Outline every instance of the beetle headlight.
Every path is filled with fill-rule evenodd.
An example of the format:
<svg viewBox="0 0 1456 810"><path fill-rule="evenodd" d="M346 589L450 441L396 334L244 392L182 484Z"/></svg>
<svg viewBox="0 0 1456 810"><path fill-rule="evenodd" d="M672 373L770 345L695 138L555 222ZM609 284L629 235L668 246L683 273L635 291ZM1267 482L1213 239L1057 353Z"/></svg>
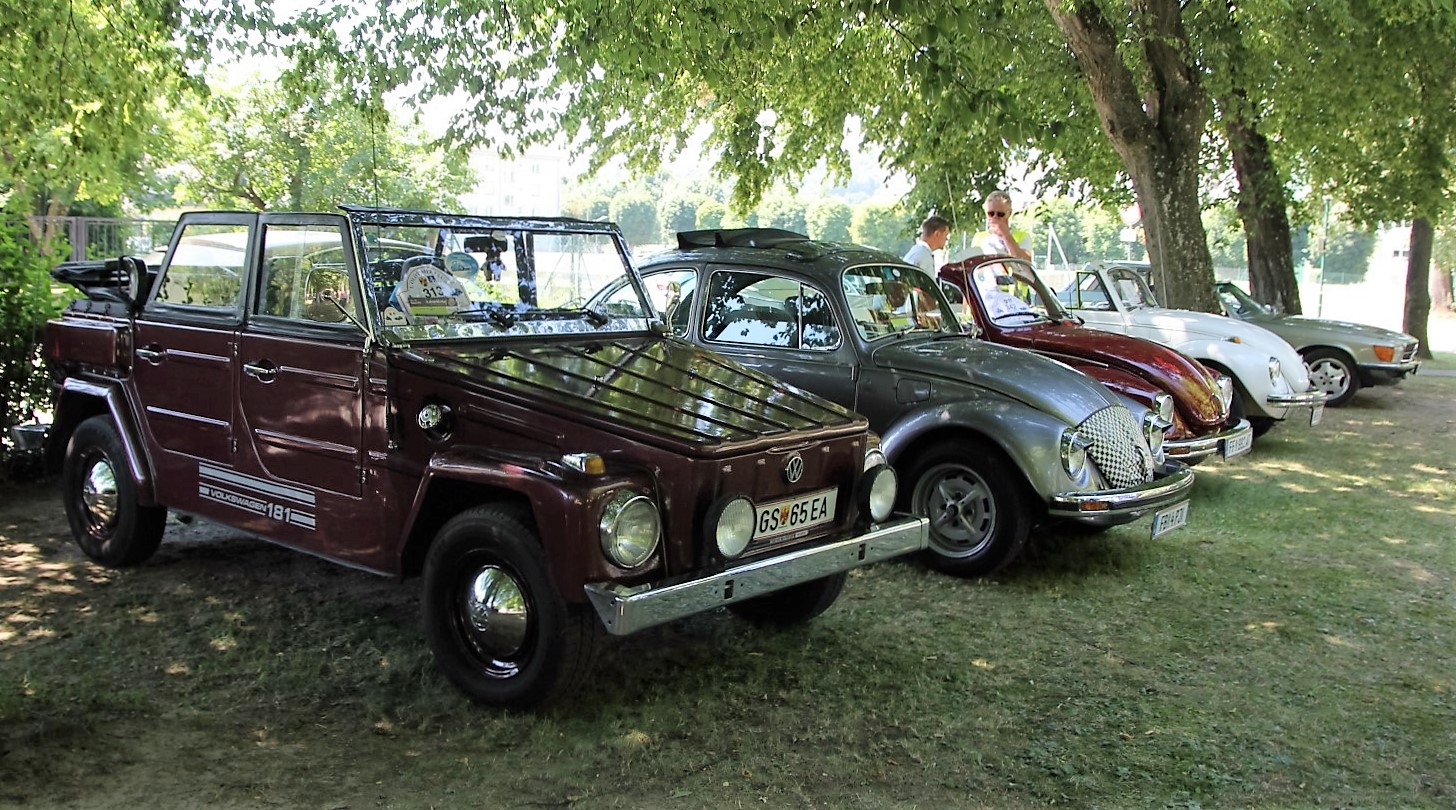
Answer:
<svg viewBox="0 0 1456 810"><path fill-rule="evenodd" d="M1165 461L1164 450L1164 444L1167 432L1172 425L1165 423L1159 423L1155 420L1149 420L1145 427L1145 436L1155 464L1161 465Z"/></svg>
<svg viewBox="0 0 1456 810"><path fill-rule="evenodd" d="M633 568L641 565L649 559L657 548L660 532L660 518L656 504L648 497L639 493L623 490L614 495L603 512L599 525L601 546L605 554L616 564L625 568Z"/></svg>
<svg viewBox="0 0 1456 810"><path fill-rule="evenodd" d="M1271 357L1268 362L1268 370L1271 386L1277 386L1282 374L1280 364L1277 358Z"/></svg>
<svg viewBox="0 0 1456 810"><path fill-rule="evenodd" d="M707 530L713 537L720 554L726 559L736 558L746 549L753 535L755 513L752 503L746 497L739 495L730 495L720 500L709 512L706 526Z"/></svg>
<svg viewBox="0 0 1456 810"><path fill-rule="evenodd" d="M1156 414L1157 418L1170 427L1173 423L1175 406L1173 398L1171 395L1165 393L1157 395L1154 399L1152 413Z"/></svg>
<svg viewBox="0 0 1456 810"><path fill-rule="evenodd" d="M1234 385L1232 379L1226 375L1220 374L1216 376L1216 383L1221 404L1225 413L1230 412L1232 408L1234 395Z"/></svg>
<svg viewBox="0 0 1456 810"><path fill-rule="evenodd" d="M1063 466L1068 475L1075 480L1081 479L1087 468L1087 450L1093 444L1078 431L1072 428L1068 428L1063 432L1060 445L1060 453Z"/></svg>

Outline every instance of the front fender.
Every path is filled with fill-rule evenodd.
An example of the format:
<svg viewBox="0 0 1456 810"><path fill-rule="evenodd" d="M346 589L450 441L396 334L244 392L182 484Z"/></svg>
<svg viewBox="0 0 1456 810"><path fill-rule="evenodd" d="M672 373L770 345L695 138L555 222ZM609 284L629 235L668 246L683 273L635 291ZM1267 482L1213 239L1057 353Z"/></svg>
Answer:
<svg viewBox="0 0 1456 810"><path fill-rule="evenodd" d="M1282 419L1287 409L1282 407L1272 407L1267 400L1276 391L1269 378L1268 364L1272 355L1250 346L1229 341L1211 340L1200 340L1181 344L1176 348L1204 363L1225 370L1248 395L1247 405L1251 415Z"/></svg>
<svg viewBox="0 0 1456 810"><path fill-rule="evenodd" d="M1060 443L1064 431L1072 426L1043 412L1010 400L995 401L957 401L928 405L903 413L882 435L882 448L893 465L903 470L906 460L903 456L924 442L951 440L956 433L972 433L1000 448L1019 469L1024 479L1045 503L1054 493L1082 487L1066 475L1060 459Z"/></svg>
<svg viewBox="0 0 1456 810"><path fill-rule="evenodd" d="M656 501L657 491L647 473L590 475L572 470L560 462L559 457L502 452L479 446L458 446L432 456L424 470L404 524L400 571L413 571L445 521L466 508L503 501L520 503L529 510L556 586L565 599L584 602L583 586L587 581L628 580L649 575L662 567L662 548L648 562L629 573L612 565L601 551L597 521L608 498L623 487L647 491Z"/></svg>

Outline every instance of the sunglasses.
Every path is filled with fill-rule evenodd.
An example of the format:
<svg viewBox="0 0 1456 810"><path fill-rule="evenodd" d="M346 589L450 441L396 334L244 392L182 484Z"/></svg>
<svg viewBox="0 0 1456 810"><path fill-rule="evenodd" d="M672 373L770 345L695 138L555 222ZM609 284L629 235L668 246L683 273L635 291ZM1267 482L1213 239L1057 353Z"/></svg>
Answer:
<svg viewBox="0 0 1456 810"><path fill-rule="evenodd" d="M988 211L984 212L990 217L1003 218L1009 216L1009 212L1005 211Z"/></svg>

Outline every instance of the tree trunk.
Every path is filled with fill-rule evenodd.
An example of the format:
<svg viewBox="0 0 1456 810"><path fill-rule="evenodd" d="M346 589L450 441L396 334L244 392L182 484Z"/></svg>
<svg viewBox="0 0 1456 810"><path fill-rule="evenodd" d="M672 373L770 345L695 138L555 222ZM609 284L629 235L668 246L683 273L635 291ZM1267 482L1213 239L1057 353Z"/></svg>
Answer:
<svg viewBox="0 0 1456 810"><path fill-rule="evenodd" d="M1431 303L1433 309L1451 310L1456 303L1456 299L1453 295L1452 277L1450 269L1433 262L1433 270L1430 283Z"/></svg>
<svg viewBox="0 0 1456 810"><path fill-rule="evenodd" d="M1102 126L1126 167L1142 211L1147 245L1161 302L1167 306L1212 312L1217 311L1212 263L1199 205L1199 149L1209 110L1198 69L1190 65L1184 55L1190 52L1177 0L1132 0L1131 21L1142 48L1143 92L1118 51L1120 29L1109 22L1095 2L1066 3L1062 0L1045 0L1048 10L1065 37L1086 80Z"/></svg>
<svg viewBox="0 0 1456 810"><path fill-rule="evenodd" d="M1247 242L1248 271L1251 295L1261 302L1274 305L1279 311L1293 315L1302 314L1302 308L1294 269L1286 187L1271 154L1268 141L1254 123L1240 113L1248 108L1237 101L1233 104L1220 105L1224 108L1224 129L1229 141L1235 172L1239 182L1237 209L1244 228ZM1243 90L1235 90L1233 94L1243 96Z"/></svg>
<svg viewBox="0 0 1456 810"><path fill-rule="evenodd" d="M1431 221L1424 217L1417 217L1412 223L1408 270L1405 288L1405 302L1402 330L1420 340L1419 357L1433 359L1429 343L1428 325L1431 303L1428 285L1434 238L1434 230Z"/></svg>

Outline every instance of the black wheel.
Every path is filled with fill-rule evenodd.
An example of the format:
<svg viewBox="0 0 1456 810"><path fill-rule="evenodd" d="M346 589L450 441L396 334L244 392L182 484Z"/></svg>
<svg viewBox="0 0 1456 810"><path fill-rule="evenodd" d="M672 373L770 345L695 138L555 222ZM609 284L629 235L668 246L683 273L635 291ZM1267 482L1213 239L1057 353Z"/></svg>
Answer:
<svg viewBox="0 0 1456 810"><path fill-rule="evenodd" d="M1250 416L1246 400L1250 396L1240 383L1235 382L1235 394L1231 404L1229 424L1236 425L1240 420L1247 419L1251 425L1253 437L1258 438L1269 432L1278 421L1272 418L1261 416ZM1220 370L1222 374L1228 372Z"/></svg>
<svg viewBox="0 0 1456 810"><path fill-rule="evenodd" d="M425 560L422 608L426 634L440 669L470 699L501 708L526 709L550 703L578 685L592 664L601 631L600 621L583 605L568 605L555 590L539 541L516 510L499 505L478 507L455 516L440 530Z"/></svg>
<svg viewBox="0 0 1456 810"><path fill-rule="evenodd" d="M1023 551L1033 519L1021 489L1019 473L993 448L981 441L961 441L933 447L909 465L910 496L909 505L911 513L930 518L930 545L925 554L929 565L943 572L966 577L984 576L996 572L1014 560Z"/></svg>
<svg viewBox="0 0 1456 810"><path fill-rule="evenodd" d="M166 508L141 506L137 500L136 485L128 470L123 443L109 416L93 416L82 422L72 434L64 458L62 480L64 506L73 535L82 551L94 561L110 567L126 567L142 563L156 551L164 534Z"/></svg>
<svg viewBox="0 0 1456 810"><path fill-rule="evenodd" d="M1361 386L1359 375L1352 360L1344 353L1335 349L1321 348L1307 351L1303 356L1312 385L1317 389L1325 392L1329 396L1325 404L1332 407L1343 405L1357 393Z"/></svg>
<svg viewBox="0 0 1456 810"><path fill-rule="evenodd" d="M847 571L804 583L748 600L732 603L728 606L729 610L739 617L756 624L784 626L808 622L828 609L841 593L847 579Z"/></svg>

